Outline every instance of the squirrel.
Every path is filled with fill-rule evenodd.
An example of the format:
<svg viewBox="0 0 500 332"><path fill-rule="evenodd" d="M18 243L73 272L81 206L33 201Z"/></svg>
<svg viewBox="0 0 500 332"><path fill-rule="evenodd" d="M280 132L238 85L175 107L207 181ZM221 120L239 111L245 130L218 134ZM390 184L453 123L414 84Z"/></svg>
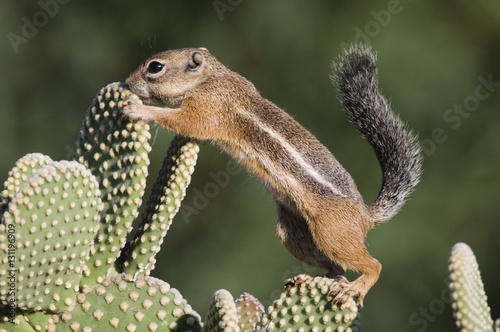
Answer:
<svg viewBox="0 0 500 332"><path fill-rule="evenodd" d="M378 90L376 59L369 46L353 45L334 63L332 80L338 91L339 99L349 118L372 146L383 172L382 188L373 204L366 206L351 176L318 139L278 106L261 96L253 84L242 76L230 70L220 62L206 48L188 48L165 51L152 56L141 64L125 81L131 90L140 97L144 105L130 100L123 109L124 115L132 120L152 121L179 134L198 139L214 142L245 167L250 174L261 182L272 195L277 207L277 233L282 243L296 258L314 266L328 270L327 276L339 280L338 286L331 290L332 303L345 303L349 297L357 297L360 308L366 294L378 279L382 265L368 253L364 242L368 230L396 214L418 181L421 173L421 153L417 138L392 111L388 102ZM343 276L347 269L362 273L355 281L348 282ZM168 105L181 105L170 109Z"/></svg>

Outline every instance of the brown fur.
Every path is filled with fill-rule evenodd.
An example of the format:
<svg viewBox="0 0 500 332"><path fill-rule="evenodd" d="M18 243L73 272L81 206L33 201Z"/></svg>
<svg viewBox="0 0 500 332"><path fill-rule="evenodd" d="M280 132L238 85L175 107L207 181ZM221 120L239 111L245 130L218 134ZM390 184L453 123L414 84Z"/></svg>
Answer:
<svg viewBox="0 0 500 332"><path fill-rule="evenodd" d="M281 241L295 257L310 264L327 269L332 277L342 275L348 269L359 271L363 274L343 289L336 292L336 301L343 302L349 296L357 296L360 304L368 291L377 281L381 268L380 263L367 252L364 242L367 232L374 224L369 207L365 205L352 178L325 147L310 133L285 112L268 100L262 98L252 83L223 65L204 48L167 51L154 55L138 67L126 80L131 90L142 98L145 104L162 106L180 104L178 109L141 105L132 103L123 110L130 118L155 122L179 134L212 141L218 144L239 162L271 192L277 204L278 219L277 230Z"/></svg>

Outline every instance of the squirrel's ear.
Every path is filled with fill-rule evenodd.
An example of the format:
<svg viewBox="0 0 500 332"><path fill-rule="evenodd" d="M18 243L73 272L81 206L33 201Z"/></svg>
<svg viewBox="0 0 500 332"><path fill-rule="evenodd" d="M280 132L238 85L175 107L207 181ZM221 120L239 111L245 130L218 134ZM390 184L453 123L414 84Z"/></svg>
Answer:
<svg viewBox="0 0 500 332"><path fill-rule="evenodd" d="M201 66L204 60L204 57L202 53L198 52L195 51L190 54L190 57L188 65L188 69L191 70L195 70Z"/></svg>

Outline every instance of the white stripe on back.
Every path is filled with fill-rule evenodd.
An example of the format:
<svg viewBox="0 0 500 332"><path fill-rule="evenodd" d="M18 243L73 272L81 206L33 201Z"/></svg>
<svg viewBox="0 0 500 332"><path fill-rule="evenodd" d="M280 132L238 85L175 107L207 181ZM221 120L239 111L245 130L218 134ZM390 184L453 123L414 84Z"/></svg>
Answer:
<svg viewBox="0 0 500 332"><path fill-rule="evenodd" d="M290 144L287 140L274 130L261 121L257 116L242 109L237 110L244 116L250 120L254 123L261 129L268 134L273 138L278 141L280 145L284 147L286 151L288 151L292 157L301 167L308 174L318 182L330 189L334 195L337 195L343 197L348 197L343 194L331 183L326 179L309 163L305 160L297 149Z"/></svg>

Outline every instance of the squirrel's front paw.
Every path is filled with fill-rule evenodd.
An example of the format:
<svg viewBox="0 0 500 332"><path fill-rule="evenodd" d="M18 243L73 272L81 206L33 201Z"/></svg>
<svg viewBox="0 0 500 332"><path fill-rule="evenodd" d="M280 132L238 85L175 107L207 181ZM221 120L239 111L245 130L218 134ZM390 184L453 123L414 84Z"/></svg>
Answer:
<svg viewBox="0 0 500 332"><path fill-rule="evenodd" d="M141 111L144 106L140 100L138 99L133 99L131 98L123 102L122 107L122 113L125 118L132 120L145 120L147 121L149 119L145 119L143 110Z"/></svg>

